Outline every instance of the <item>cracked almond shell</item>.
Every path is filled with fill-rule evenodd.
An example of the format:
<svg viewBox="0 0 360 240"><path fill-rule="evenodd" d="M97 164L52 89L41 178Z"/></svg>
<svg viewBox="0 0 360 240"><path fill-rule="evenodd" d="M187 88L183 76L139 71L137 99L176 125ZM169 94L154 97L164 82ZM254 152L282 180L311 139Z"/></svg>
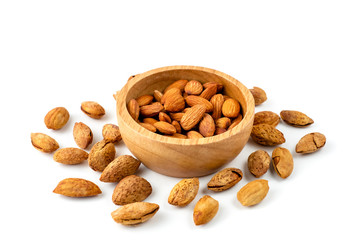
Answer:
<svg viewBox="0 0 360 240"><path fill-rule="evenodd" d="M124 225L134 225L142 223L147 221L154 216L159 209L159 205L154 203L142 202L134 202L136 203L131 203L120 207L111 213L112 218L115 222L120 223Z"/></svg>
<svg viewBox="0 0 360 240"><path fill-rule="evenodd" d="M242 178L243 174L241 170L237 168L225 168L214 175L208 183L207 186L208 189L217 192L223 191L228 189L232 187L238 183Z"/></svg>
<svg viewBox="0 0 360 240"><path fill-rule="evenodd" d="M68 178L59 182L55 189L52 191L55 193L70 197L88 197L97 195L102 193L102 192L98 186L92 182L91 181L79 178Z"/></svg>
<svg viewBox="0 0 360 240"><path fill-rule="evenodd" d="M310 153L314 152L318 150L324 146L326 142L326 137L322 134L318 132L313 132L315 133L311 133L307 134L300 139L296 146L296 152L299 153Z"/></svg>
<svg viewBox="0 0 360 240"><path fill-rule="evenodd" d="M103 140L98 142L91 148L88 159L89 166L95 171L99 171L102 172L110 162L114 160L115 154L116 152L114 144L105 140Z"/></svg>
<svg viewBox="0 0 360 240"><path fill-rule="evenodd" d="M172 205L179 206L185 206L189 204L196 196L198 192L199 188L199 179L197 178L193 178L189 179L183 179L176 184L172 189L169 195L168 199L168 203Z"/></svg>

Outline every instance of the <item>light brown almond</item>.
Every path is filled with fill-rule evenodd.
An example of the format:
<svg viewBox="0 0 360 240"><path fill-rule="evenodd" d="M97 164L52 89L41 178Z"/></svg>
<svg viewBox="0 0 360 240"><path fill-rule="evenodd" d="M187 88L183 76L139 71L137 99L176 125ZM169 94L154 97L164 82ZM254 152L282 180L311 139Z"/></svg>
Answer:
<svg viewBox="0 0 360 240"><path fill-rule="evenodd" d="M207 88L212 85L215 84L217 85L217 92L221 92L222 91L224 86L223 85L222 83L216 82L207 82L202 85L204 86L202 87Z"/></svg>
<svg viewBox="0 0 360 240"><path fill-rule="evenodd" d="M141 177L134 175L130 175L120 180L120 181L115 188L112 197L112 201L117 205L123 205L135 202L139 202L145 200L152 192L152 188L150 183L145 179Z"/></svg>
<svg viewBox="0 0 360 240"><path fill-rule="evenodd" d="M285 139L283 133L274 127L270 125L266 124L259 124L253 126L251 134L252 139L257 143L261 145L268 146L273 146L281 144L285 142Z"/></svg>
<svg viewBox="0 0 360 240"><path fill-rule="evenodd" d="M227 130L230 130L237 126L241 121L242 121L243 117L240 113L239 116L237 118L233 119L231 124L230 125Z"/></svg>
<svg viewBox="0 0 360 240"><path fill-rule="evenodd" d="M254 98L255 104L255 106L259 105L267 100L267 96L265 91L262 89L258 87L253 87L253 89L249 89Z"/></svg>
<svg viewBox="0 0 360 240"><path fill-rule="evenodd" d="M184 114L181 119L180 122L181 125L184 130L188 130L192 129L195 125L197 125L202 118L206 110L206 109L205 105L201 104L197 104L199 105L194 105L191 109Z"/></svg>
<svg viewBox="0 0 360 240"><path fill-rule="evenodd" d="M215 120L219 119L222 115L222 107L224 102L224 98L222 94L215 94L210 100L210 102L213 106L213 111L212 116L214 119Z"/></svg>
<svg viewBox="0 0 360 240"><path fill-rule="evenodd" d="M187 136L189 139L193 139L204 138L199 132L193 130L188 132L187 131Z"/></svg>
<svg viewBox="0 0 360 240"><path fill-rule="evenodd" d="M214 135L215 129L215 125L214 120L209 114L205 113L202 119L199 124L199 132L205 137L209 137Z"/></svg>
<svg viewBox="0 0 360 240"><path fill-rule="evenodd" d="M171 123L171 119L170 116L163 112L160 112L159 115L159 120L162 121L166 122Z"/></svg>
<svg viewBox="0 0 360 240"><path fill-rule="evenodd" d="M62 107L56 107L48 112L45 117L44 120L44 122L47 128L50 129L56 130L60 129L64 126L65 126L68 121L70 116L69 113L66 108Z"/></svg>
<svg viewBox="0 0 360 240"><path fill-rule="evenodd" d="M98 103L93 101L86 101L81 103L81 110L87 115L92 118L97 119L98 119L105 115L105 111L103 107Z"/></svg>
<svg viewBox="0 0 360 240"><path fill-rule="evenodd" d="M182 95L180 94L175 93L167 96L166 96L164 104L164 109L169 112L178 112L182 111L185 107L185 101ZM166 93L165 94L164 96L168 93L172 92L173 88Z"/></svg>
<svg viewBox="0 0 360 240"><path fill-rule="evenodd" d="M100 177L100 181L105 182L118 182L122 179L127 176L133 175L138 169L141 163L139 160L129 155L123 155L116 158L111 162L107 166L102 173Z"/></svg>
<svg viewBox="0 0 360 240"><path fill-rule="evenodd" d="M155 133L156 131L156 129L153 124L147 123L140 123L142 122L138 123L143 127L150 131Z"/></svg>
<svg viewBox="0 0 360 240"><path fill-rule="evenodd" d="M169 89L166 93L164 93L160 101L161 104L165 104L165 103L169 97L171 97L175 95L181 95L181 90L177 88L173 88Z"/></svg>
<svg viewBox="0 0 360 240"><path fill-rule="evenodd" d="M90 128L85 124L81 122L76 122L74 125L73 132L73 136L74 140L78 147L85 149L92 143L93 139L93 134Z"/></svg>
<svg viewBox="0 0 360 240"><path fill-rule="evenodd" d="M56 151L53 156L53 159L57 162L64 164L70 165L79 164L88 159L88 153L83 150L82 149L69 147L70 148L63 148Z"/></svg>
<svg viewBox="0 0 360 240"><path fill-rule="evenodd" d="M192 80L190 81L186 84L184 89L185 93L189 94L190 95L198 95L203 91L203 87L201 83L199 81L195 80Z"/></svg>
<svg viewBox="0 0 360 240"><path fill-rule="evenodd" d="M38 150L42 152L49 153L53 152L59 148L59 145L56 140L49 136L45 134L41 133L31 133L31 142L34 147Z"/></svg>
<svg viewBox="0 0 360 240"><path fill-rule="evenodd" d="M193 216L193 220L195 224L196 225L200 225L205 224L211 221L216 215L218 211L219 207L219 202L208 195L205 195L197 202L194 208Z"/></svg>
<svg viewBox="0 0 360 240"><path fill-rule="evenodd" d="M294 167L293 157L288 149L280 147L278 147L273 150L272 155L272 160L273 166L277 174L282 178L286 178L291 175L292 172Z"/></svg>
<svg viewBox="0 0 360 240"><path fill-rule="evenodd" d="M318 132L315 132L307 134L300 139L296 146L296 152L299 153L310 153L314 152L318 150L324 146L326 142L326 137L322 134Z"/></svg>
<svg viewBox="0 0 360 240"><path fill-rule="evenodd" d="M172 205L179 206L185 206L189 204L196 196L198 192L199 188L199 179L197 178L192 178L190 179L183 179L174 186L171 191L168 198L168 203Z"/></svg>
<svg viewBox="0 0 360 240"><path fill-rule="evenodd" d="M232 98L230 98L225 101L224 102L222 106L222 112L225 117L234 118L235 118L239 115L240 111L240 105L238 101Z"/></svg>
<svg viewBox="0 0 360 240"><path fill-rule="evenodd" d="M154 90L154 94L153 95L156 101L159 102L160 102L162 97L163 97L163 94L159 91L158 90Z"/></svg>
<svg viewBox="0 0 360 240"><path fill-rule="evenodd" d="M154 216L159 209L159 205L154 203L142 202L134 202L120 207L116 210L111 213L111 215L114 221L121 224L126 225L134 225L142 223L147 221Z"/></svg>
<svg viewBox="0 0 360 240"><path fill-rule="evenodd" d="M140 107L140 114L144 117L153 117L158 115L164 108L162 104L158 102L154 102L154 103Z"/></svg>
<svg viewBox="0 0 360 240"><path fill-rule="evenodd" d="M192 107L196 105L201 104L205 106L206 108L206 112L208 112L208 113L213 111L213 105L207 100L199 96L191 95L187 97L186 96L185 100L188 105Z"/></svg>
<svg viewBox="0 0 360 240"><path fill-rule="evenodd" d="M153 125L155 123L159 121L153 118L144 118L143 121L145 123Z"/></svg>
<svg viewBox="0 0 360 240"><path fill-rule="evenodd" d="M259 180L254 180L250 182L240 189L237 194L237 198L242 205L245 206L252 206L257 204L261 202L266 196L269 190L269 188L268 181L263 179L257 179Z"/></svg>
<svg viewBox="0 0 360 240"><path fill-rule="evenodd" d="M238 183L242 178L243 174L241 170L237 168L225 168L214 175L208 183L207 186L208 189L217 192L223 191L228 189L232 187Z"/></svg>
<svg viewBox="0 0 360 240"><path fill-rule="evenodd" d="M228 129L216 127L214 135L218 135L226 132L227 130Z"/></svg>
<svg viewBox="0 0 360 240"><path fill-rule="evenodd" d="M103 127L102 131L102 135L105 140L113 143L118 142L122 140L121 134L118 126L114 124L105 124Z"/></svg>
<svg viewBox="0 0 360 240"><path fill-rule="evenodd" d="M154 97L151 95L143 95L137 98L136 97L136 101L138 102L139 107L146 105L148 105L153 101Z"/></svg>
<svg viewBox="0 0 360 240"><path fill-rule="evenodd" d="M179 113L170 113L170 116L172 120L175 120L179 122L181 121L181 119L185 113L181 112L177 112Z"/></svg>
<svg viewBox="0 0 360 240"><path fill-rule="evenodd" d="M138 103L135 99L131 99L128 103L127 107L129 112L129 113L134 120L137 121L138 121L138 120L140 113L140 108Z"/></svg>
<svg viewBox="0 0 360 240"><path fill-rule="evenodd" d="M91 181L79 178L66 178L59 182L55 189L52 191L55 193L70 197L88 197L97 195L102 193L102 192L98 186L92 182Z"/></svg>
<svg viewBox="0 0 360 240"><path fill-rule="evenodd" d="M114 160L115 154L116 152L114 144L105 140L104 140L97 142L91 149L89 154L88 161L89 166L95 171L99 171L102 172L110 162Z"/></svg>
<svg viewBox="0 0 360 240"><path fill-rule="evenodd" d="M216 127L221 128L227 129L231 124L231 119L227 117L222 117L216 120Z"/></svg>
<svg viewBox="0 0 360 240"><path fill-rule="evenodd" d="M273 112L269 111L260 111L262 112L257 112L254 116L254 121L253 125L262 124L268 124L273 126L276 127L280 121L280 116L277 114Z"/></svg>
<svg viewBox="0 0 360 240"><path fill-rule="evenodd" d="M206 87L200 95L200 97L202 97L208 100L210 100L217 92L217 84L213 84L209 85L207 88Z"/></svg>
<svg viewBox="0 0 360 240"><path fill-rule="evenodd" d="M301 112L297 111L289 110L282 110L280 114L281 118L288 124L292 126L299 127L304 127L312 124L314 121L309 117L305 114Z"/></svg>
<svg viewBox="0 0 360 240"><path fill-rule="evenodd" d="M183 139L187 139L187 136L179 133L175 133L172 135L168 135L166 136L176 138Z"/></svg>
<svg viewBox="0 0 360 240"><path fill-rule="evenodd" d="M167 87L164 91L165 94L169 89L176 88L180 89L181 93L183 91L185 87L188 82L188 80L178 80L174 82Z"/></svg>
<svg viewBox="0 0 360 240"><path fill-rule="evenodd" d="M171 123L175 128L177 133L181 133L182 131L182 130L181 126L179 122L174 120L174 121L171 122Z"/></svg>
<svg viewBox="0 0 360 240"><path fill-rule="evenodd" d="M271 159L269 155L266 151L262 150L257 150L249 155L248 160L248 168L251 174L258 178L265 174L268 170L270 166Z"/></svg>
<svg viewBox="0 0 360 240"><path fill-rule="evenodd" d="M167 135L171 135L176 133L176 128L171 124L167 122L160 121L156 123L154 123L154 127L160 132Z"/></svg>

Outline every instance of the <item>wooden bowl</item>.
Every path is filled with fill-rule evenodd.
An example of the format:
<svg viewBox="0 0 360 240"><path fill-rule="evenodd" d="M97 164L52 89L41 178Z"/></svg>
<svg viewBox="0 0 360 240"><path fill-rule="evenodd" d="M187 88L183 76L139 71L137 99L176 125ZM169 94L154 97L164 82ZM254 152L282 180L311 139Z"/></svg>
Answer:
<svg viewBox="0 0 360 240"><path fill-rule="evenodd" d="M232 77L224 73L208 68L192 66L170 66L156 69L137 75L133 78L119 91L115 94L116 102L118 123L121 133L124 142L133 155L137 158L147 167L159 173L170 176L177 177L194 177L207 175L213 173L236 157L244 147L248 140L252 129L254 114L254 100L249 90L242 84ZM127 109L127 103L132 99L145 94L153 94L154 90L162 91L171 83L180 79L197 80L203 83L211 81L219 82L224 85L224 93L240 102L242 108L243 120L234 128L221 134L211 137L200 139L182 139L167 137L149 131L138 124L130 115Z"/></svg>

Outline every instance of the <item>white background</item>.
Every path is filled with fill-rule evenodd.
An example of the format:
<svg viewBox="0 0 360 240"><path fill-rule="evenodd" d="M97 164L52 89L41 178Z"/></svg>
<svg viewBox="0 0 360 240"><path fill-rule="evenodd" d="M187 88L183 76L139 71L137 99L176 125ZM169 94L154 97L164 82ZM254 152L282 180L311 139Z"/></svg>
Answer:
<svg viewBox="0 0 360 240"><path fill-rule="evenodd" d="M1 193L0 216L2 223L0 239L136 239L153 236L159 239L175 239L194 238L217 239L227 237L242 239L324 239L328 238L359 239L359 154L359 100L358 83L360 79L360 1L306 1L138 1L48 1L29 1L5 0L0 2L1 153L1 171L0 175ZM231 75L250 88L257 85L267 91L268 100L255 111L270 110L278 113L285 109L301 110L314 119L315 123L307 128L293 128L281 122L278 127L285 134L286 142L282 146L290 149L294 156L295 166L293 174L283 181L272 169L261 178L269 180L270 190L265 200L258 205L250 208L243 207L236 199L236 192L248 182L255 179L248 172L246 163L248 155L259 148L271 153L273 148L261 147L250 140L239 156L225 167L240 167L246 176L230 190L220 193L208 192L206 185L211 176L200 177L200 190L195 200L188 207L180 208L169 205L167 199L170 190L180 179L163 176L141 166L138 173L152 184L153 192L146 201L159 203L161 209L151 220L135 227L126 227L114 222L109 214L118 207L112 203L111 196L115 185L98 181L100 174L91 170L86 163L76 166L64 166L52 160L52 154L44 154L34 149L30 142L30 132L43 132L55 138L62 147L76 147L72 137L72 129L75 122L82 121L91 127L95 136L94 142L101 140L101 127L107 123L116 123L114 93L121 89L130 75L169 65L194 65L213 68ZM95 182L103 191L102 195L86 199L72 199L52 193L58 182L66 177L81 177ZM202 226L194 226L192 219L192 211L197 199L208 193L220 202L219 212L211 222ZM304 134L316 131L321 132L327 136L326 146L318 152L306 156L295 153L294 146ZM48 130L42 121L48 110L58 106L65 106L72 116L66 126L60 131ZM106 116L100 120L92 120L80 111L80 103L87 100L97 101L107 110ZM117 155L130 153L123 144L116 145Z"/></svg>

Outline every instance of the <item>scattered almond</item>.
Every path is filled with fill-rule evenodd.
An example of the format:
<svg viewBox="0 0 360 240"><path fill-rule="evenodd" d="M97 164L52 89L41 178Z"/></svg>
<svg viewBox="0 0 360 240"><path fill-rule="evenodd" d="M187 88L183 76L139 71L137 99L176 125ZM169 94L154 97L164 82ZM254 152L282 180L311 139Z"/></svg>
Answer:
<svg viewBox="0 0 360 240"><path fill-rule="evenodd" d="M257 112L254 116L254 125L261 124L266 124L271 125L275 127L277 126L280 121L280 116L277 114L273 112L269 111L260 111L262 112Z"/></svg>
<svg viewBox="0 0 360 240"><path fill-rule="evenodd" d="M76 122L74 125L73 132L73 136L74 140L78 147L85 149L92 143L93 139L93 134L90 128L85 124L81 122Z"/></svg>
<svg viewBox="0 0 360 240"><path fill-rule="evenodd" d="M218 211L219 207L219 202L208 195L205 195L197 202L194 208L193 217L193 218L195 225L200 225L205 224L212 220L216 215Z"/></svg>
<svg viewBox="0 0 360 240"><path fill-rule="evenodd" d="M91 149L89 154L88 161L89 166L95 171L99 171L102 172L110 162L114 160L115 154L116 152L114 144L105 140L104 140L97 142Z"/></svg>
<svg viewBox="0 0 360 240"><path fill-rule="evenodd" d="M257 143L266 146L273 146L281 144L285 142L285 139L282 132L281 132L277 129L271 125L265 124L259 124L253 126L251 134L252 139Z"/></svg>
<svg viewBox="0 0 360 240"><path fill-rule="evenodd" d="M138 169L141 163L140 161L133 157L129 155L123 155L116 158L111 162L109 163L102 173L100 177L100 181L105 182L118 182L122 179L127 176L133 175Z"/></svg>
<svg viewBox="0 0 360 240"><path fill-rule="evenodd" d="M135 202L120 207L116 210L111 213L112 218L115 222L120 223L124 225L134 225L142 223L147 221L154 216L159 209L159 205L154 203L142 202Z"/></svg>
<svg viewBox="0 0 360 240"><path fill-rule="evenodd" d="M175 185L171 191L169 196L168 199L168 203L172 205L179 206L185 206L189 204L196 196L198 192L199 188L199 179L197 178L193 178L189 179L183 179Z"/></svg>
<svg viewBox="0 0 360 240"><path fill-rule="evenodd" d="M296 146L296 152L299 153L310 153L314 152L318 150L324 146L326 142L326 138L323 134L316 132L312 133L307 134L300 139Z"/></svg>
<svg viewBox="0 0 360 240"><path fill-rule="evenodd" d="M293 157L288 149L280 147L278 147L273 150L272 157L273 166L277 174L282 178L286 178L291 175L292 172L294 167Z"/></svg>
<svg viewBox="0 0 360 240"><path fill-rule="evenodd" d="M114 143L118 142L122 140L121 134L118 126L114 124L105 124L103 127L102 132L103 138L107 141Z"/></svg>
<svg viewBox="0 0 360 240"><path fill-rule="evenodd" d="M84 179L78 178L67 178L61 181L60 181L56 187L53 191L55 193L70 197L88 197L97 195L102 193L102 192L98 186L92 182Z"/></svg>
<svg viewBox="0 0 360 240"><path fill-rule="evenodd" d="M70 165L79 164L88 159L88 156L89 154L83 150L82 149L69 147L70 148L63 148L56 151L53 156L53 159L57 162L64 164Z"/></svg>
<svg viewBox="0 0 360 240"><path fill-rule="evenodd" d="M257 204L261 202L266 196L269 190L269 188L268 181L263 179L257 179L259 180L254 180L248 183L238 191L237 196L237 198L242 205L245 206L252 206Z"/></svg>
<svg viewBox="0 0 360 240"><path fill-rule="evenodd" d="M302 127L310 125L315 122L312 119L305 114L301 112L297 111L289 110L282 110L280 114L281 118L288 124L297 127Z"/></svg>
<svg viewBox="0 0 360 240"><path fill-rule="evenodd" d="M232 187L236 184L242 179L243 175L242 171L240 169L236 168L225 168L214 175L208 183L207 186L208 189L217 192L223 191L228 189Z"/></svg>
<svg viewBox="0 0 360 240"><path fill-rule="evenodd" d="M98 103L93 101L86 101L81 103L81 110L87 115L92 118L97 119L98 119L105 115L105 111L103 107Z"/></svg>
<svg viewBox="0 0 360 240"><path fill-rule="evenodd" d="M69 113L66 108L62 107L56 107L48 112L45 117L44 120L46 127L49 129L57 130L63 128L61 127L65 126L68 121L70 116Z"/></svg>
<svg viewBox="0 0 360 240"><path fill-rule="evenodd" d="M259 105L267 100L267 96L265 91L262 89L258 87L253 87L253 89L250 89L250 91L254 98L255 104L255 106Z"/></svg>
<svg viewBox="0 0 360 240"><path fill-rule="evenodd" d="M31 142L34 147L38 150L42 152L49 153L53 152L59 148L59 145L56 140L49 136L45 134L41 133L31 133Z"/></svg>

